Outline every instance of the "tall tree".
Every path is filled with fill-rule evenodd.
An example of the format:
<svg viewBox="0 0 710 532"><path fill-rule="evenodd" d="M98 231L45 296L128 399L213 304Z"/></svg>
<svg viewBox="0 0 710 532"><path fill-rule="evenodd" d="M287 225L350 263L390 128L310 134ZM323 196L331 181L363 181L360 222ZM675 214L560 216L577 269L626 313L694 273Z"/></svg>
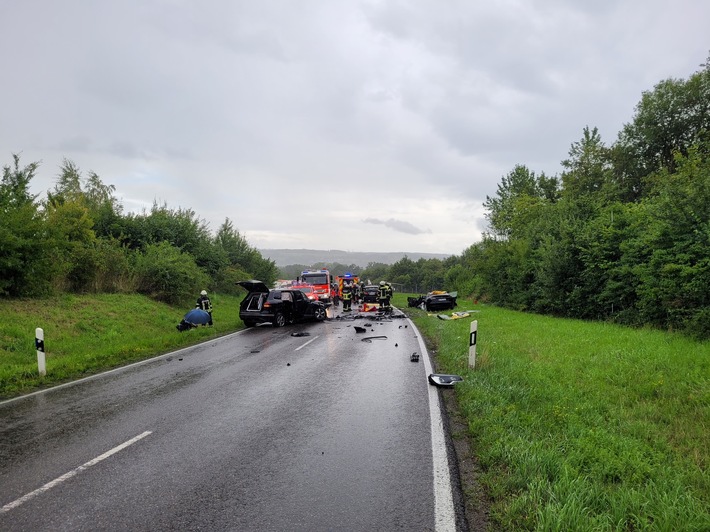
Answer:
<svg viewBox="0 0 710 532"><path fill-rule="evenodd" d="M610 183L611 162L608 150L602 141L597 128L590 129L587 125L583 130L582 140L572 143L569 152L569 158L561 162L565 170L562 174L563 195L575 197L594 195L600 195Z"/></svg>
<svg viewBox="0 0 710 532"><path fill-rule="evenodd" d="M215 236L215 243L224 250L229 260L230 265L238 265L245 266L248 261L248 256L253 250L247 241L234 226L232 221L227 217L218 230Z"/></svg>
<svg viewBox="0 0 710 532"><path fill-rule="evenodd" d="M645 231L639 235L637 246L642 246L650 256L646 262L637 265L637 271L641 282L639 289L639 308L644 319L655 324L676 329L692 329L706 337L710 336L710 324L706 323L710 315L710 156L708 152L710 145L691 148L687 156L677 155L675 163L676 173L664 171L651 196L644 202L650 222Z"/></svg>
<svg viewBox="0 0 710 532"><path fill-rule="evenodd" d="M34 178L40 162L34 162L27 165L23 168L20 168L20 158L19 154L13 154L13 166L4 165L2 180L0 184L0 206L7 208L11 208L33 203L38 196L30 193L29 187L30 181Z"/></svg>
<svg viewBox="0 0 710 532"><path fill-rule="evenodd" d="M252 277L263 281L269 285L277 279L278 273L275 262L264 258L258 250L249 244L246 240L233 225L230 219L226 218L224 223L220 226L215 237L215 242L218 248L224 250L228 259L230 266L248 274Z"/></svg>
<svg viewBox="0 0 710 532"><path fill-rule="evenodd" d="M83 200L84 195L81 186L81 171L77 165L71 160L64 158L60 170L55 186L54 191L48 192L48 203L56 205L66 201L76 201Z"/></svg>
<svg viewBox="0 0 710 532"><path fill-rule="evenodd" d="M362 280L366 283L370 282L377 283L382 280L388 280L390 266L384 263L373 262L369 262L367 266L361 271L360 276Z"/></svg>
<svg viewBox="0 0 710 532"><path fill-rule="evenodd" d="M0 190L0 295L17 297L41 294L48 292L55 265L48 240L44 215L36 201L37 196L30 193L30 182L34 177L40 162L33 162L21 168L19 154L13 154L13 166L4 166Z"/></svg>
<svg viewBox="0 0 710 532"><path fill-rule="evenodd" d="M515 227L519 222L515 219L533 204L545 201L554 201L556 194L557 183L555 178L547 178L544 174L539 178L524 165L516 165L512 171L502 178L498 186L496 195L492 197L487 196L483 206L487 209L486 217L493 235L505 238L513 236Z"/></svg>
<svg viewBox="0 0 710 532"><path fill-rule="evenodd" d="M622 185L626 200L638 200L646 191L643 178L665 167L672 172L675 167L674 153L678 152L686 156L691 146L707 140L710 133L710 56L703 68L692 75L688 80L668 79L657 84L652 91L647 91L643 93L632 121L624 126L614 148L616 179Z"/></svg>

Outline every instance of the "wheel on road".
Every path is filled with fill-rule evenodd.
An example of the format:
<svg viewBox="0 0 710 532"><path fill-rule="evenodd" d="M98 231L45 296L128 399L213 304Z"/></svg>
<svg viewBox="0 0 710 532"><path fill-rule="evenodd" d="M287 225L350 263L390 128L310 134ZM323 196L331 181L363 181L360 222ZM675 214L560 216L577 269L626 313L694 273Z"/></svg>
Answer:
<svg viewBox="0 0 710 532"><path fill-rule="evenodd" d="M314 310L314 316L315 320L319 321L323 321L326 317L326 309L323 307L319 307Z"/></svg>
<svg viewBox="0 0 710 532"><path fill-rule="evenodd" d="M283 313L279 312L275 314L273 321L273 325L276 327L282 327L286 325L286 319Z"/></svg>

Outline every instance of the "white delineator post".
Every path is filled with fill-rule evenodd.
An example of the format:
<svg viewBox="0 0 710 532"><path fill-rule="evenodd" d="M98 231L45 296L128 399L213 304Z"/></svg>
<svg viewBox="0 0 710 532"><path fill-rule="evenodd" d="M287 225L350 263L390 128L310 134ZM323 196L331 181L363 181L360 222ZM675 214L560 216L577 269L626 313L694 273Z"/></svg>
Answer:
<svg viewBox="0 0 710 532"><path fill-rule="evenodd" d="M477 327L477 320L473 320L470 325L469 351L469 367L472 369L475 369L476 357Z"/></svg>
<svg viewBox="0 0 710 532"><path fill-rule="evenodd" d="M42 328L36 328L36 336L35 340L37 352L38 368L39 373L42 377L46 375L46 367L44 345L44 333Z"/></svg>

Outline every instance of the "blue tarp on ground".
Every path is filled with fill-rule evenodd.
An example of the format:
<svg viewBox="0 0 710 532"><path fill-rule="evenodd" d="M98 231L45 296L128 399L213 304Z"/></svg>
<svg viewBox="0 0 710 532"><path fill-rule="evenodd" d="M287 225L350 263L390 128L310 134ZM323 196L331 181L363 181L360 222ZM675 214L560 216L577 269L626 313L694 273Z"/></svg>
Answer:
<svg viewBox="0 0 710 532"><path fill-rule="evenodd" d="M177 330L181 332L201 325L203 326L209 324L211 320L210 314L204 310L198 309L193 309L186 314L181 322L176 326Z"/></svg>
<svg viewBox="0 0 710 532"><path fill-rule="evenodd" d="M197 309L193 309L186 314L183 318L185 322L195 325L206 325L211 321L209 313L203 310Z"/></svg>

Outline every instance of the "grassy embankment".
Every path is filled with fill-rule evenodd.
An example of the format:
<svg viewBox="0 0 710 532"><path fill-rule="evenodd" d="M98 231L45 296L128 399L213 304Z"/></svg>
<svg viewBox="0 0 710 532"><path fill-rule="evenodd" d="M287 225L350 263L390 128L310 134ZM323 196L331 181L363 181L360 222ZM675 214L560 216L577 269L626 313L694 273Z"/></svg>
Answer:
<svg viewBox="0 0 710 532"><path fill-rule="evenodd" d="M0 300L0 311L4 317L0 325L0 399L82 377L226 334L243 327L238 315L239 297L212 295L214 326L193 329L180 333L175 328L189 308L177 308L162 304L140 295L106 295L78 296L71 295L39 300ZM38 327L44 331L47 374L44 378L38 375L34 330Z"/></svg>
<svg viewBox="0 0 710 532"><path fill-rule="evenodd" d="M605 324L553 318L514 312L489 306L461 303L457 310L478 310L468 318L446 322L415 308L408 311L436 354L437 372L461 374L465 380L455 387L456 399L468 424L468 434L482 471L480 478L489 497L495 530L629 530L692 531L710 530L710 345L660 331L636 330ZM478 320L476 370L468 369L468 345L471 320Z"/></svg>
<svg viewBox="0 0 710 532"><path fill-rule="evenodd" d="M659 331L634 330L603 324L549 318L476 305L478 312L463 320L444 321L417 309L408 310L436 353L437 371L460 374L466 379L452 390L468 422L468 434L482 470L480 479L491 502L492 527L507 530L710 530L710 481L708 474L710 431L710 345ZM215 326L178 333L174 328L188 309L164 306L141 296L102 295L98 296L67 296L46 300L0 301L5 320L0 324L0 398L76 378L229 333L243 326L238 318L239 297L213 296ZM48 376L38 377L34 336L35 327L44 328ZM478 357L476 370L467 369L470 319L478 319ZM406 307L406 294L396 294L395 305Z"/></svg>

